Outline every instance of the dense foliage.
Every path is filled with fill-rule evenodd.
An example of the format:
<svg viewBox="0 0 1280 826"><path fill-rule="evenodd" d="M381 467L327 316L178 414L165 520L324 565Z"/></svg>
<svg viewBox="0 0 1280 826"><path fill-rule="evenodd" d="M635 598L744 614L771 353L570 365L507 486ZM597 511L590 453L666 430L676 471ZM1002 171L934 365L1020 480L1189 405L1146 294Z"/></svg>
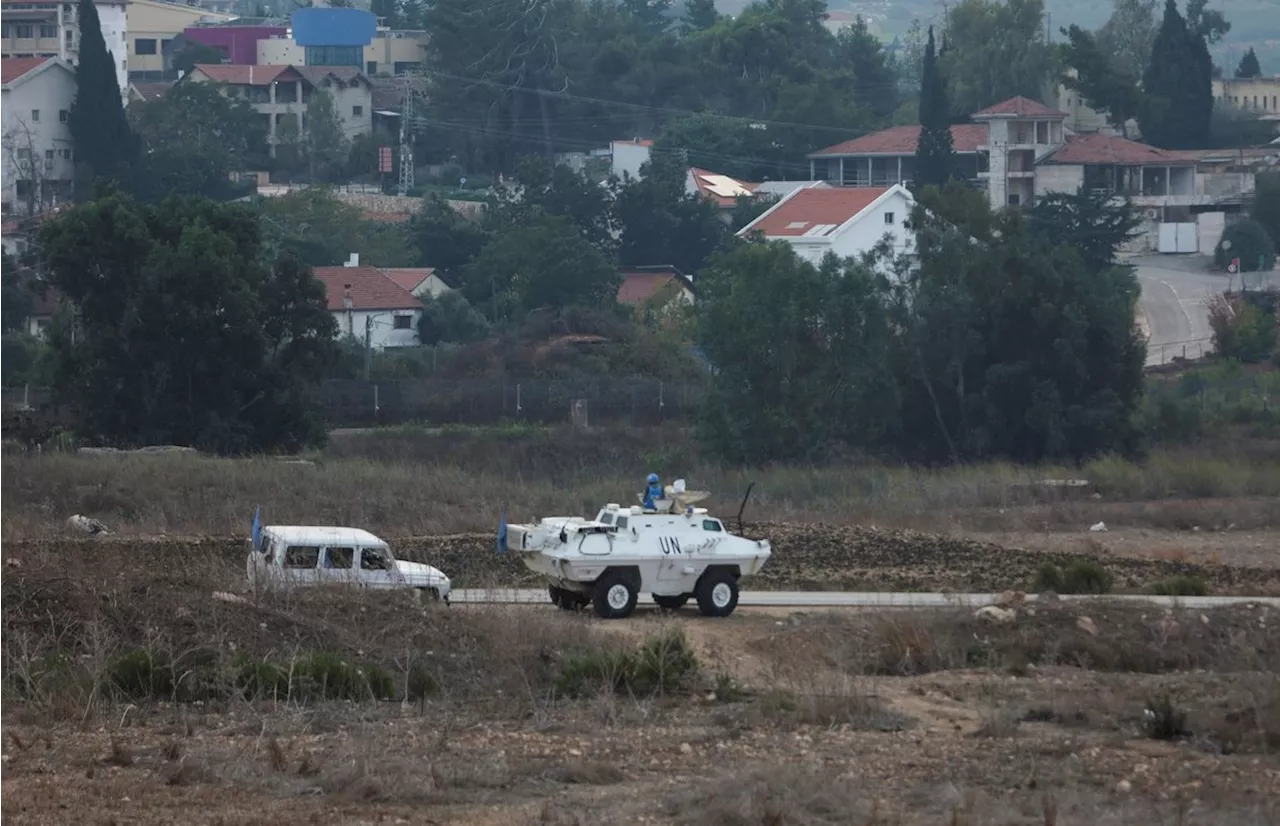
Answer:
<svg viewBox="0 0 1280 826"><path fill-rule="evenodd" d="M76 66L77 93L69 112L68 123L75 148L77 199L83 201L93 196L95 182L99 180L122 182L129 180L132 165L138 157L139 141L128 125L116 73L116 56L105 43L96 6L93 0L79 0L77 11L79 23L78 60Z"/></svg>
<svg viewBox="0 0 1280 826"><path fill-rule="evenodd" d="M177 195L155 205L141 203L126 195L113 194L77 207L44 227L40 234L50 281L77 309L75 322L51 328L50 341L58 360L54 388L57 398L73 405L81 436L124 444L182 444L227 453L297 448L323 439L323 431L308 413L302 385L332 360L336 324L326 308L322 287L304 264L287 255L265 264L257 218L246 208Z"/></svg>
<svg viewBox="0 0 1280 826"><path fill-rule="evenodd" d="M1026 215L1013 209L990 214L982 197L953 181L945 190L926 189L911 219L918 241L919 260L838 261L830 257L817 267L798 259L784 245L755 243L715 259L702 276L704 294L698 303L699 339L717 370L704 418L705 438L723 457L737 461L821 458L851 449L887 453L928 461L963 461L999 456L1028 461L1075 457L1135 447L1133 415L1141 398L1144 347L1132 323L1138 287L1132 271L1112 264L1116 249L1133 225L1127 210L1083 197L1050 201ZM1087 227L1094 227L1091 245L1076 248Z"/></svg>

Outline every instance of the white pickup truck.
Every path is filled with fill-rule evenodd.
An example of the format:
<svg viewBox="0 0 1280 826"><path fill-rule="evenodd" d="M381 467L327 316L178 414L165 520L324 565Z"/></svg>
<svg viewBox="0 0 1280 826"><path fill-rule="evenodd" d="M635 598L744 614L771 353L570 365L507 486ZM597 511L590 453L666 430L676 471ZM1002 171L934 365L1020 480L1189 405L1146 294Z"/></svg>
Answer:
<svg viewBox="0 0 1280 826"><path fill-rule="evenodd" d="M415 589L423 597L450 603L451 581L442 571L429 565L395 559L387 542L362 529L322 526L265 526L258 532L256 541L251 540L246 572L251 587L303 587L330 584L345 584L374 589Z"/></svg>

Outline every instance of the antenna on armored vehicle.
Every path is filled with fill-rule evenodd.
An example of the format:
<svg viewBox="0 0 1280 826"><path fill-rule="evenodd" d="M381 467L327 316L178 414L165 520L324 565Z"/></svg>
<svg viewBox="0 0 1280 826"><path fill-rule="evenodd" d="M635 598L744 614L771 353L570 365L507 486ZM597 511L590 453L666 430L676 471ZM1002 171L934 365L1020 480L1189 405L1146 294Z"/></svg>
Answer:
<svg viewBox="0 0 1280 826"><path fill-rule="evenodd" d="M745 494L737 516L738 528L738 533L743 534L743 527L742 516L751 492L755 483L754 481L749 484Z"/></svg>

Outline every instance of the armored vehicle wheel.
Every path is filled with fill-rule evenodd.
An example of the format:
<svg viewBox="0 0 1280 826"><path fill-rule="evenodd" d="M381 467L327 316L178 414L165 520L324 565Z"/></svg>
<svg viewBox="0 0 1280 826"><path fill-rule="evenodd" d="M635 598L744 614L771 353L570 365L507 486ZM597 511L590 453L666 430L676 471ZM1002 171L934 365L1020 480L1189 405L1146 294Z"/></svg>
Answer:
<svg viewBox="0 0 1280 826"><path fill-rule="evenodd" d="M628 577L621 572L608 571L595 582L593 597L593 607L597 616L607 619L620 619L629 616L635 608L638 598L637 590Z"/></svg>
<svg viewBox="0 0 1280 826"><path fill-rule="evenodd" d="M655 603L661 608L665 610L678 610L687 604L690 595L687 594L668 596L653 594L652 597Z"/></svg>
<svg viewBox="0 0 1280 826"><path fill-rule="evenodd" d="M701 615L711 617L726 617L735 610L739 597L738 581L728 571L714 570L705 573L699 581L695 591L695 596Z"/></svg>

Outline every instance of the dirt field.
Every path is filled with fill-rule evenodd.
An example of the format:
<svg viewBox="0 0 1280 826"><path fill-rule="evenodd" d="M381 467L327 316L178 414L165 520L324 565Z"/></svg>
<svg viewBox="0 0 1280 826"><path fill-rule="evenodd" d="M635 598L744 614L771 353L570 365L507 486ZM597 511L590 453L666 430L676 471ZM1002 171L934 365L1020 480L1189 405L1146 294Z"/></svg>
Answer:
<svg viewBox="0 0 1280 826"><path fill-rule="evenodd" d="M1270 824L1280 815L1280 613L1257 604L1201 613L1084 603L1016 605L1013 621L991 623L966 612L802 612L742 610L724 621L646 611L626 621L603 622L546 606L422 608L393 598L323 590L240 604L211 598L225 571L215 558L163 566L141 554L128 563L112 557L67 569L34 557L4 569L3 813L15 823L89 823L776 824Z"/></svg>

